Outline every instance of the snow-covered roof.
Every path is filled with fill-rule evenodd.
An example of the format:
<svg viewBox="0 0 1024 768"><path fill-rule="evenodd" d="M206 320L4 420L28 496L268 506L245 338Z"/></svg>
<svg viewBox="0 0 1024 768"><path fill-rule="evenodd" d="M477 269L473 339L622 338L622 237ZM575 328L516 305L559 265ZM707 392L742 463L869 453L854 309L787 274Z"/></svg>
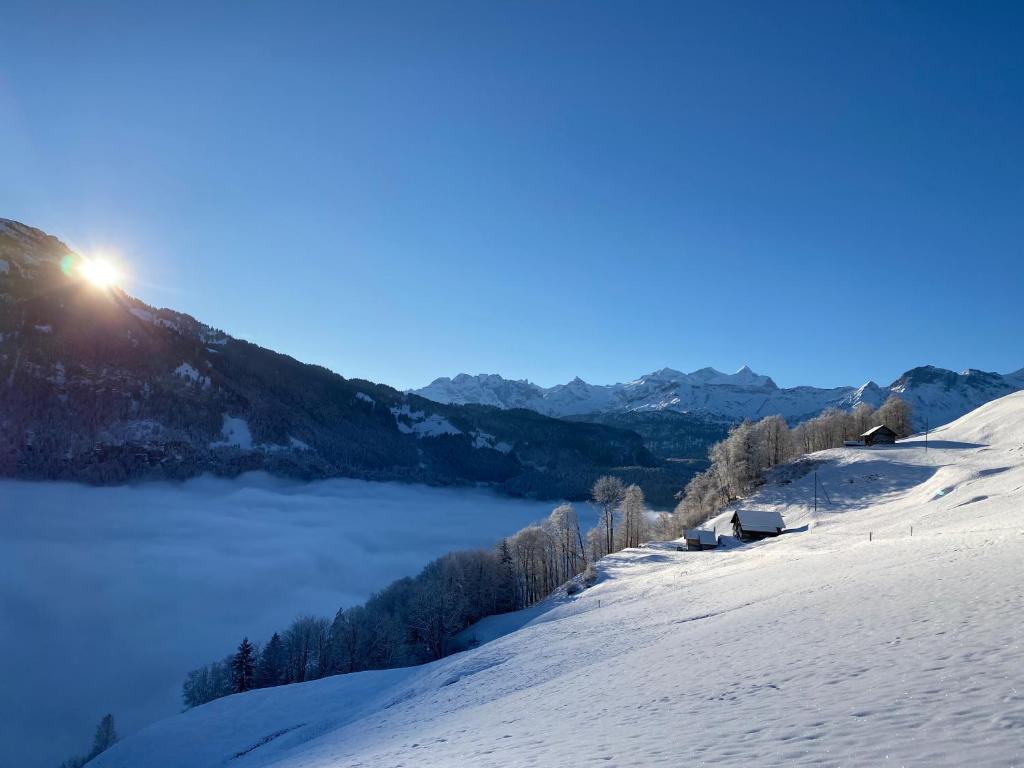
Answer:
<svg viewBox="0 0 1024 768"><path fill-rule="evenodd" d="M776 511L752 510L737 510L732 519L734 523L738 520L743 529L749 531L773 533L784 528L785 524L781 514Z"/></svg>
<svg viewBox="0 0 1024 768"><path fill-rule="evenodd" d="M885 430L894 434L896 433L885 425L883 424L874 427L870 429L861 435L861 437L867 437L875 434L882 430Z"/></svg>
<svg viewBox="0 0 1024 768"><path fill-rule="evenodd" d="M715 534L715 530L709 530L706 528L691 528L683 533L683 538L689 542L696 542L702 547L714 547L718 546L718 538Z"/></svg>
<svg viewBox="0 0 1024 768"><path fill-rule="evenodd" d="M702 545L717 545L717 536L713 530L703 529L690 529L684 532L684 538L689 541L697 541Z"/></svg>

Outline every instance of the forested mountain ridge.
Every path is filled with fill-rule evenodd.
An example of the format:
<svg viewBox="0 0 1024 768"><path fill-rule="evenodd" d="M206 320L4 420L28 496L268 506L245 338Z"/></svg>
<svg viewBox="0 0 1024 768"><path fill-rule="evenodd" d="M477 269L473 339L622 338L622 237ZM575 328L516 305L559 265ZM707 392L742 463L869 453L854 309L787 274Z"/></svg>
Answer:
<svg viewBox="0 0 1024 768"><path fill-rule="evenodd" d="M596 476L614 468L680 488L691 473L675 467L662 468L635 432L598 424L566 422L526 410L440 404L372 382L348 378L236 338L171 309L155 309L117 289L102 289L81 278L82 259L54 237L17 222L0 218L0 476L109 483L127 480L184 478L204 472L229 475L256 469L304 479L339 476L434 483L487 483L513 495L578 498L585 495Z"/></svg>

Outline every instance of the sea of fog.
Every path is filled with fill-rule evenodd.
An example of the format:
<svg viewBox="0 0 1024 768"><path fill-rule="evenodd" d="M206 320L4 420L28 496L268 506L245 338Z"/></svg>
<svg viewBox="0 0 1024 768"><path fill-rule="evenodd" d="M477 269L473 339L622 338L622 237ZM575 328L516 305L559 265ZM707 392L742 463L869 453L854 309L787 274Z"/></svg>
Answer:
<svg viewBox="0 0 1024 768"><path fill-rule="evenodd" d="M261 641L303 612L332 616L339 607L358 603L396 578L414 574L430 560L452 549L486 546L549 513L553 504L505 499L485 490L436 488L341 479L299 484L256 473L232 480L205 477L183 482L98 488L66 483L0 482L0 654L5 674L0 690L0 767L51 768L72 755L88 751L94 726L103 714L112 711L122 735L180 709L180 686L187 670L227 654L245 636ZM594 522L587 505L577 505L585 523Z"/></svg>

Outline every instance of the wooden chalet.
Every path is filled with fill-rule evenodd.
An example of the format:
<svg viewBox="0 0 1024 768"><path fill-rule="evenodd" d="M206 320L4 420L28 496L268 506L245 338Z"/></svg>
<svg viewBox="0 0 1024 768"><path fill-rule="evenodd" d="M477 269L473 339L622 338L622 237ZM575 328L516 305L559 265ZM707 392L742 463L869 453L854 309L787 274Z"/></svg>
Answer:
<svg viewBox="0 0 1024 768"><path fill-rule="evenodd" d="M734 536L742 541L753 541L780 535L785 530L785 523L780 513L776 511L750 510L737 510L731 520Z"/></svg>
<svg viewBox="0 0 1024 768"><path fill-rule="evenodd" d="M687 545L687 549L699 551L713 549L717 548L718 544L717 536L714 531L705 529L691 529L684 532L684 537Z"/></svg>
<svg viewBox="0 0 1024 768"><path fill-rule="evenodd" d="M865 446L870 446L876 444L892 444L896 442L897 434L892 430L883 424L872 428L866 432L861 436Z"/></svg>

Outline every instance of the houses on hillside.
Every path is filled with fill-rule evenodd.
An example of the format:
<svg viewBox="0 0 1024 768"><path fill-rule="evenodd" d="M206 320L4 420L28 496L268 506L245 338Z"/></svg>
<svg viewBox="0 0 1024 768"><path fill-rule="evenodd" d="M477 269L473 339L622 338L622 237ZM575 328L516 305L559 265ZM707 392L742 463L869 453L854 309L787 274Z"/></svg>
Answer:
<svg viewBox="0 0 1024 768"><path fill-rule="evenodd" d="M734 536L741 541L754 541L782 534L785 528L785 524L780 513L776 511L752 510L736 510L731 520Z"/></svg>
<svg viewBox="0 0 1024 768"><path fill-rule="evenodd" d="M705 550L714 549L718 547L718 542L716 533L712 530L702 529L692 529L685 531L684 536L688 550L694 550L698 551Z"/></svg>
<svg viewBox="0 0 1024 768"><path fill-rule="evenodd" d="M894 444L897 438L897 434L883 423L867 431L861 435L864 446L869 446L877 444Z"/></svg>

